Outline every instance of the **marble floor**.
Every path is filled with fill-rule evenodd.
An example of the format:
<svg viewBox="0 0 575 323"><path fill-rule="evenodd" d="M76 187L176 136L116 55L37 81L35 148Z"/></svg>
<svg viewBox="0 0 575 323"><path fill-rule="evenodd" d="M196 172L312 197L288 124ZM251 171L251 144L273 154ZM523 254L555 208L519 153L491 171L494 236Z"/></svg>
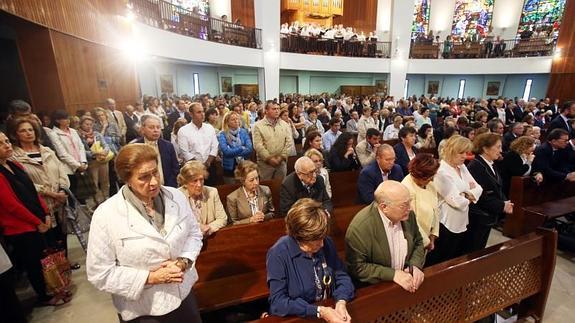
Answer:
<svg viewBox="0 0 575 323"><path fill-rule="evenodd" d="M36 308L30 314L29 318L31 322L46 323L52 322L56 323L105 323L118 321L116 314L109 295L98 291L86 280L85 265L80 269L73 272L74 291L75 295L71 302L65 305L55 308L50 307ZM559 251L551 290L544 319L548 322L559 323L570 323L575 321L575 255ZM70 237L70 260L84 264L85 260L85 255L74 237ZM493 230L490 236L489 245L495 244L507 240L499 231Z"/></svg>

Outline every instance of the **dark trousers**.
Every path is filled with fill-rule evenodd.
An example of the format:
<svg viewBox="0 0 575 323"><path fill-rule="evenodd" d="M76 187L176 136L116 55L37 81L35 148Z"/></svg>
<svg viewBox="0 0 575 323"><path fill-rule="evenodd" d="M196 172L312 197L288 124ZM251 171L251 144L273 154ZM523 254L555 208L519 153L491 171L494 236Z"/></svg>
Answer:
<svg viewBox="0 0 575 323"><path fill-rule="evenodd" d="M478 224L473 225L470 223L466 232L465 231L464 244L463 242L464 248L464 252L469 253L480 250L484 249L486 247L489 236L491 230L491 226L480 225Z"/></svg>
<svg viewBox="0 0 575 323"><path fill-rule="evenodd" d="M182 322L191 323L202 323L197 303L195 296L192 291L188 296L184 299L179 307L173 311L164 315L158 316L142 316L135 319L129 321L125 321L118 315L120 323L178 323Z"/></svg>
<svg viewBox="0 0 575 323"><path fill-rule="evenodd" d="M27 322L26 317L23 310L19 300L15 292L14 283L15 279L15 275L12 269L7 271L7 272L0 274L0 322L5 322L18 323Z"/></svg>
<svg viewBox="0 0 575 323"><path fill-rule="evenodd" d="M450 231L442 224L440 225L439 237L435 241L435 246L434 250L427 255L425 265L429 266L449 260L463 255L463 244L465 232L461 233L454 233Z"/></svg>
<svg viewBox="0 0 575 323"><path fill-rule="evenodd" d="M35 231L5 237L8 243L13 246L14 252L14 256L18 258L18 262L22 265L27 274L29 280L38 297L39 302L46 301L50 299L47 295L46 288L42 268L41 261L45 244L43 238L39 232Z"/></svg>

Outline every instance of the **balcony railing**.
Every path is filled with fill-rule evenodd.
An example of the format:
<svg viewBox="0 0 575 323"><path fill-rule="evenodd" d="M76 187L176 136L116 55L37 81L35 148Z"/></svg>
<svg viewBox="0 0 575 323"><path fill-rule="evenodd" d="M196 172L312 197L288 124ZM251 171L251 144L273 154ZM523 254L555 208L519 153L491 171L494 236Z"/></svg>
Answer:
<svg viewBox="0 0 575 323"><path fill-rule="evenodd" d="M161 0L129 0L129 3L138 20L151 26L191 37L238 46L261 49L261 30L232 23L193 12L183 8Z"/></svg>
<svg viewBox="0 0 575 323"><path fill-rule="evenodd" d="M537 39L518 39L487 42L462 42L460 41L448 43L447 48L445 42L436 43L414 42L411 45L410 58L427 59L448 58L454 59L459 58L499 58L522 57L545 56L553 55L556 44L555 39L539 38Z"/></svg>
<svg viewBox="0 0 575 323"><path fill-rule="evenodd" d="M333 56L362 57L390 58L391 42L382 42L371 40L361 41L357 40L327 39L316 37L301 36L296 34L281 34L281 51L305 54L311 54Z"/></svg>

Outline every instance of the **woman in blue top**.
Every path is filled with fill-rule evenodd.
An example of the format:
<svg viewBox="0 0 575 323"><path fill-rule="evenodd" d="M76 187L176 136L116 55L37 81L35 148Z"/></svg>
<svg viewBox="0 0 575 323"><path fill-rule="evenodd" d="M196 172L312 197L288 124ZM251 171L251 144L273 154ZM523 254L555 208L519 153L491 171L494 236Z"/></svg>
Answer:
<svg viewBox="0 0 575 323"><path fill-rule="evenodd" d="M219 147L222 153L222 164L224 171L224 183L235 183L234 172L236 167L241 161L249 159L252 153L253 149L251 140L246 129L240 127L240 117L238 113L234 111L230 111L224 117L222 123L222 131L218 134Z"/></svg>
<svg viewBox="0 0 575 323"><path fill-rule="evenodd" d="M349 276L344 269L344 265L338 257L334 242L327 236L329 219L327 214L320 203L306 197L296 202L289 211L286 218L286 226L288 235L281 237L268 252L266 264L267 268L267 281L270 292L269 300L270 306L270 314L280 316L296 315L302 317L314 317L321 318L328 322L350 322L351 318L345 304L354 297L354 287ZM336 302L335 307L318 306L313 303L333 297Z"/></svg>

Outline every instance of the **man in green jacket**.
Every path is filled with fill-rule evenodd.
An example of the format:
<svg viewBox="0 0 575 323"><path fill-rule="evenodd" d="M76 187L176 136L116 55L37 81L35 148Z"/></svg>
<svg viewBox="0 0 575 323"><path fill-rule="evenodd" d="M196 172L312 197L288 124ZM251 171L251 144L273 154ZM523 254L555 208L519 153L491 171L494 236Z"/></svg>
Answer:
<svg viewBox="0 0 575 323"><path fill-rule="evenodd" d="M393 281L408 291L415 292L423 281L424 277L422 270L425 259L424 247L414 213L410 210L410 194L406 187L396 181L388 180L380 184L375 192L375 202L361 210L350 223L345 236L346 260L350 275L357 281L361 283L373 284L383 281Z"/></svg>

